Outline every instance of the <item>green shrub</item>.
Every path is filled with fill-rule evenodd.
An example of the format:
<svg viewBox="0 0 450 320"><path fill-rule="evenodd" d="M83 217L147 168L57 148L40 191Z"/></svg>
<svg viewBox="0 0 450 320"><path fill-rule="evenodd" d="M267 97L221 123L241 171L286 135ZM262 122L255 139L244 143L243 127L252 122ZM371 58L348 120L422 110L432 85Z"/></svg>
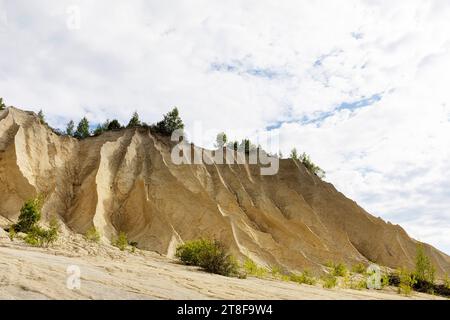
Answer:
<svg viewBox="0 0 450 320"><path fill-rule="evenodd" d="M290 157L290 158L294 160L298 160L299 158L298 153L296 148L294 148L291 150Z"/></svg>
<svg viewBox="0 0 450 320"><path fill-rule="evenodd" d="M415 274L403 269L398 270L399 281L398 292L399 294L403 294L407 296L411 294L414 286L417 282L415 275Z"/></svg>
<svg viewBox="0 0 450 320"><path fill-rule="evenodd" d="M122 232L120 232L118 237L113 243L113 245L120 249L121 251L125 251L128 245L128 242L126 233Z"/></svg>
<svg viewBox="0 0 450 320"><path fill-rule="evenodd" d="M336 287L337 283L337 278L332 274L328 274L324 276L321 279L323 283L323 287L326 288L330 289Z"/></svg>
<svg viewBox="0 0 450 320"><path fill-rule="evenodd" d="M346 276L348 271L347 272L347 267L342 263L340 263L336 264L332 263L331 268L332 269L331 272L335 277L342 277Z"/></svg>
<svg viewBox="0 0 450 320"><path fill-rule="evenodd" d="M32 199L25 202L20 211L20 215L16 224L12 226L15 232L20 232L27 233L32 230L37 223L41 218L41 207L42 203L41 198L37 197L39 198Z"/></svg>
<svg viewBox="0 0 450 320"><path fill-rule="evenodd" d="M51 220L49 229L45 229L37 225L33 226L31 230L27 234L24 240L27 243L34 246L46 247L55 242L58 238L59 230L59 226L57 220Z"/></svg>
<svg viewBox="0 0 450 320"><path fill-rule="evenodd" d="M16 237L16 233L14 227L10 227L8 231L8 233L10 241L14 241L15 237Z"/></svg>
<svg viewBox="0 0 450 320"><path fill-rule="evenodd" d="M390 285L390 279L388 274L383 274L381 278L381 284L382 288L386 287Z"/></svg>
<svg viewBox="0 0 450 320"><path fill-rule="evenodd" d="M131 253L135 253L137 248L138 244L137 242L129 242L129 244L131 247Z"/></svg>
<svg viewBox="0 0 450 320"><path fill-rule="evenodd" d="M272 266L270 272L272 276L276 278L280 277L283 273L282 269L280 268L282 267L276 266Z"/></svg>
<svg viewBox="0 0 450 320"><path fill-rule="evenodd" d="M301 284L315 285L317 281L316 280L314 277L310 276L310 273L306 270L300 274L294 274L294 273L290 275L290 281L295 282Z"/></svg>
<svg viewBox="0 0 450 320"><path fill-rule="evenodd" d="M290 276L285 274L281 274L280 276L280 280L287 282L291 281L290 278Z"/></svg>
<svg viewBox="0 0 450 320"><path fill-rule="evenodd" d="M362 274L366 273L366 267L363 263L359 263L352 266L352 272L360 274Z"/></svg>
<svg viewBox="0 0 450 320"><path fill-rule="evenodd" d="M227 253L224 246L219 241L215 241L204 239L189 241L177 247L175 256L187 265L191 265L198 266L204 269L205 271L226 276L234 276L238 275L238 265L233 256Z"/></svg>
<svg viewBox="0 0 450 320"><path fill-rule="evenodd" d="M415 272L415 276L418 281L433 284L435 280L435 269L430 260L425 254L422 243L417 248L416 259Z"/></svg>
<svg viewBox="0 0 450 320"><path fill-rule="evenodd" d="M446 274L443 282L444 287L450 290L450 280L448 274Z"/></svg>
<svg viewBox="0 0 450 320"><path fill-rule="evenodd" d="M351 280L350 288L355 290L359 290L366 289L367 287L367 279L366 278L359 280L355 282L356 281Z"/></svg>
<svg viewBox="0 0 450 320"><path fill-rule="evenodd" d="M182 129L184 128L184 125L182 119L180 118L178 109L175 107L170 112L165 115L164 116L163 120L157 123L156 128L158 132L164 135L170 136L175 130Z"/></svg>
<svg viewBox="0 0 450 320"><path fill-rule="evenodd" d="M252 260L248 258L244 261L244 262L243 266L245 271L248 275L257 276L255 277L261 278L265 277L267 273L267 271L265 268L261 267L260 267Z"/></svg>
<svg viewBox="0 0 450 320"><path fill-rule="evenodd" d="M299 159L308 170L312 173L323 179L324 177L325 179L326 172L318 166L311 161L310 156L305 153L303 153L299 158Z"/></svg>
<svg viewBox="0 0 450 320"><path fill-rule="evenodd" d="M205 239L199 239L197 240L189 241L177 247L175 256L179 259L185 264L188 265L199 266L201 253L210 249L214 245L212 241Z"/></svg>
<svg viewBox="0 0 450 320"><path fill-rule="evenodd" d="M86 231L85 235L85 239L92 242L99 243L101 239L101 235L99 231L94 227L92 227Z"/></svg>

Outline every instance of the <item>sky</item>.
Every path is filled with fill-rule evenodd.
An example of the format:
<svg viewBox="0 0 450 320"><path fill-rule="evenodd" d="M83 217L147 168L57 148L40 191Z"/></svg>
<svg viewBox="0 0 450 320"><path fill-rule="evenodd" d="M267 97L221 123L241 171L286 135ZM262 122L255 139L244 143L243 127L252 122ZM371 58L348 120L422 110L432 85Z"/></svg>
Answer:
<svg viewBox="0 0 450 320"><path fill-rule="evenodd" d="M192 138L198 145L211 146L217 132L225 131L232 140L264 132L279 136L279 148L286 157L293 147L308 153L327 173L326 179L372 214L404 227L413 238L430 243L450 255L450 42L450 4L449 0L405 1L352 0L340 1L301 0L291 1L227 1L69 0L0 0L0 94L7 104L34 111L43 110L51 126L63 128L68 121L87 116L93 124L116 118L125 124L135 109L146 122L153 123L174 106L178 106L188 132L200 127L203 133Z"/></svg>

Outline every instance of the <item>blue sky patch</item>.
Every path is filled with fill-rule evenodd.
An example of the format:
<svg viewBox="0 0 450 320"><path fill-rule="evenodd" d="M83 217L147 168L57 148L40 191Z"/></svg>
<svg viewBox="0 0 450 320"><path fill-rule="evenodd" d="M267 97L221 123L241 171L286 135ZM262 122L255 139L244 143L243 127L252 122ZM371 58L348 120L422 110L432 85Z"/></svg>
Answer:
<svg viewBox="0 0 450 320"><path fill-rule="evenodd" d="M215 62L210 64L210 69L213 71L233 73L240 75L247 75L259 78L268 79L268 80L289 78L293 76L286 70L281 68L261 67L254 66L250 64L244 63L239 60L233 60L230 62Z"/></svg>
<svg viewBox="0 0 450 320"><path fill-rule="evenodd" d="M367 107L381 100L382 98L382 93L378 93L368 97L362 96L361 99L353 102L344 102L336 107L331 111L316 113L311 116L304 116L298 119L286 121L278 121L266 127L266 130L269 131L280 128L284 123L299 123L303 125L312 124L318 124L320 125L323 121L332 116L336 113L343 110L348 110L353 111L362 108Z"/></svg>

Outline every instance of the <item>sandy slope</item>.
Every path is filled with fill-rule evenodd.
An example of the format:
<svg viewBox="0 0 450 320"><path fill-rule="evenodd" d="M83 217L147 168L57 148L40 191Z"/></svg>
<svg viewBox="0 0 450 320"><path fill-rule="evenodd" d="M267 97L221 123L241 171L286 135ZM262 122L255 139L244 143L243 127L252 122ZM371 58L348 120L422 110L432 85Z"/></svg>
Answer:
<svg viewBox="0 0 450 320"><path fill-rule="evenodd" d="M242 279L229 278L205 273L194 268L180 265L174 261L154 253L139 250L135 253L124 253L113 247L85 242L81 237L73 236L64 241L64 247L60 244L48 249L31 248L17 241L11 242L4 238L0 240L0 299L407 299L391 289L380 291L336 289L330 290L316 286L300 285L274 280L263 280L254 278ZM81 290L69 290L66 286L68 265L78 265L81 271ZM438 299L436 297L420 294L416 294L408 299Z"/></svg>
<svg viewBox="0 0 450 320"><path fill-rule="evenodd" d="M25 201L39 194L46 196L43 211L44 220L54 215L72 231L83 233L94 225L108 241L120 231L126 232L130 240L138 243L139 248L157 252L171 258L177 245L185 241L202 237L219 238L239 260L249 257L261 265L274 266L300 271L306 268L318 273L328 260L350 264L373 261L390 267L413 267L417 244L399 225L393 225L371 215L327 183L310 173L301 163L288 159L281 160L279 173L274 176L261 176L258 165L174 165L170 159L171 148L170 141L143 128L136 128L110 132L80 141L69 137L58 137L32 113L13 108L0 112L0 217L14 221ZM426 250L439 274L450 273L450 257L427 245Z"/></svg>

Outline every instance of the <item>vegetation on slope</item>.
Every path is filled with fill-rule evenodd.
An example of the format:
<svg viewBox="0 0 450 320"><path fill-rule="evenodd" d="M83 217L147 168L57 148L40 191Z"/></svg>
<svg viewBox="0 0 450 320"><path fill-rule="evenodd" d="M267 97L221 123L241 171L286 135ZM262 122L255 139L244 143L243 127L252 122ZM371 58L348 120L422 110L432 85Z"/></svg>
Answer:
<svg viewBox="0 0 450 320"><path fill-rule="evenodd" d="M227 253L223 244L216 240L199 239L197 240L189 241L177 247L176 252L176 257L180 259L184 264L195 266L199 266L208 272L226 276L238 276L238 266L236 260L232 255Z"/></svg>
<svg viewBox="0 0 450 320"><path fill-rule="evenodd" d="M24 239L26 243L35 246L47 246L53 243L58 239L59 229L59 225L56 219L52 218L48 229L42 227L38 224L41 218L42 197L36 197L38 198L31 199L25 202L20 211L20 214L17 223L10 226L8 231L10 239L12 240L16 237L17 233L25 233L26 235Z"/></svg>

